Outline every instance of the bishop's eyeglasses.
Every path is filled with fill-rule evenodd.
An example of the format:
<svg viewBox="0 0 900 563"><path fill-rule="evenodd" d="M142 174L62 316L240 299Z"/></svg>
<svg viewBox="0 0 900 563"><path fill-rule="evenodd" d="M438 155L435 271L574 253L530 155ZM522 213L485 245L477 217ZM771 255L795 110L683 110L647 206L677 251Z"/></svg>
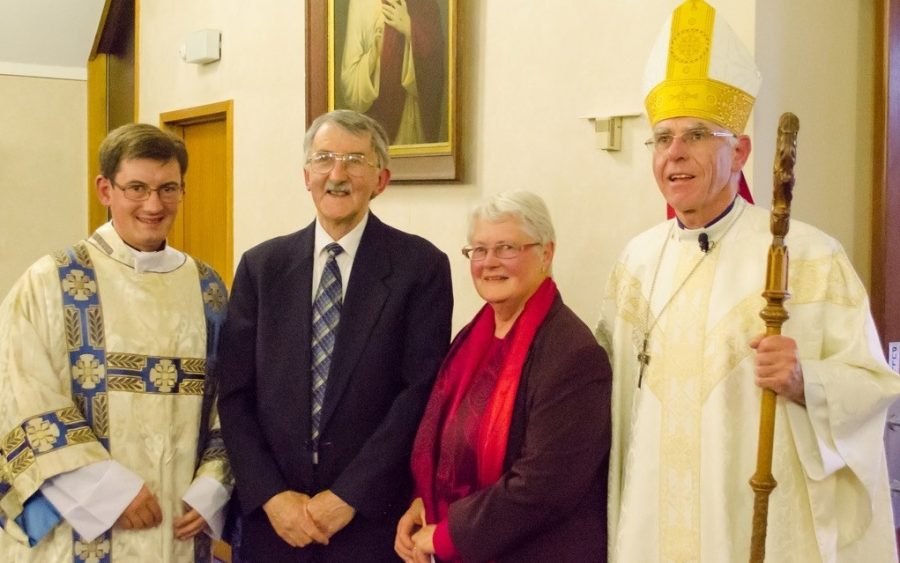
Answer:
<svg viewBox="0 0 900 563"><path fill-rule="evenodd" d="M644 143L647 148L658 153L666 150L670 148L676 137L680 139L689 148L702 144L706 141L715 138L738 138L734 133L723 131L713 131L706 128L693 128L679 135L675 135L669 132L663 132L656 134Z"/></svg>
<svg viewBox="0 0 900 563"><path fill-rule="evenodd" d="M522 251L528 248L541 245L543 243L537 242L523 244L503 243L497 244L492 247L478 246L466 246L461 249L464 256L474 262L485 260L491 250L497 259L510 259L515 258L520 255Z"/></svg>
<svg viewBox="0 0 900 563"><path fill-rule="evenodd" d="M311 171L318 174L327 174L332 171L337 161L341 161L345 172L348 176L358 177L364 175L369 167L377 168L377 164L369 161L363 154L355 153L337 153L325 151L321 151L312 154L307 162Z"/></svg>
<svg viewBox="0 0 900 563"><path fill-rule="evenodd" d="M111 184L115 187L123 191L126 199L133 201L144 201L150 198L151 193L156 192L161 202L169 204L180 202L184 192L184 188L183 184L173 183L164 184L155 188L152 188L146 184L139 182L129 182L123 186L110 179Z"/></svg>

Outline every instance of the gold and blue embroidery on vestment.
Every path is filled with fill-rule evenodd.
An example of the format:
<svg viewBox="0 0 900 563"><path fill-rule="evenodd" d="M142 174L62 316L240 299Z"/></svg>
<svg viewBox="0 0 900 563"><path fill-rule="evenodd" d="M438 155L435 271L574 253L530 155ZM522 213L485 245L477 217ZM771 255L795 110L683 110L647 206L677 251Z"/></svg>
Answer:
<svg viewBox="0 0 900 563"><path fill-rule="evenodd" d="M197 265L207 331L207 358L176 358L109 352L105 348L105 331L97 277L86 244L82 242L54 255L61 287L65 336L74 406L38 415L25 420L0 440L0 498L11 492L14 479L35 463L37 456L74 444L97 441L110 451L107 391L117 391L158 394L204 395L204 425L201 429L202 438L198 444L198 458L202 461L227 460L219 431L206 432L209 408L214 399L215 385L207 375L214 359L219 332L224 321L228 290L215 271L198 261ZM111 530L89 543L73 531L73 556L75 562L109 563L111 559ZM7 516L0 510L0 526L6 526Z"/></svg>
<svg viewBox="0 0 900 563"><path fill-rule="evenodd" d="M109 450L109 428L106 365L105 336L96 276L86 245L80 242L73 246L54 255L59 273L65 314L65 330L72 378L71 387L73 400L105 449ZM108 530L92 541L86 541L73 529L73 554L75 563L110 563L111 531Z"/></svg>

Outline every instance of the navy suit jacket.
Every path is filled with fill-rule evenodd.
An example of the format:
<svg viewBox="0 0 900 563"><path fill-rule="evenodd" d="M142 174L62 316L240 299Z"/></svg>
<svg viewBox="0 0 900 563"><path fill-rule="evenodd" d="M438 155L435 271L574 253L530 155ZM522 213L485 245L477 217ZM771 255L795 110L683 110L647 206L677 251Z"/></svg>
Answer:
<svg viewBox="0 0 900 563"><path fill-rule="evenodd" d="M310 447L312 286L314 223L297 232L262 243L244 254L237 269L220 347L219 378L219 407L223 435L235 477L237 495L243 515L242 556L254 561L393 561L393 538L397 520L410 501L409 457L411 445L435 376L449 345L452 300L448 257L424 239L387 226L370 213L352 268L338 327L320 425L319 464L313 465ZM313 495L328 488L357 510L355 518L326 545L293 549L274 532L261 506L274 495L287 489Z"/></svg>

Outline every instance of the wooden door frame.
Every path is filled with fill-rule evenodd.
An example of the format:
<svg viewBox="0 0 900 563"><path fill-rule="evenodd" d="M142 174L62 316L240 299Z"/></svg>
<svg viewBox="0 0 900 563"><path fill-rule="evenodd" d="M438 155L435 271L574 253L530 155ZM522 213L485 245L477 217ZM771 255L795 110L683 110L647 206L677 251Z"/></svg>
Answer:
<svg viewBox="0 0 900 563"><path fill-rule="evenodd" d="M876 7L876 80L874 128L875 139L872 232L872 261L871 306L885 352L889 342L900 342L900 241L900 0L878 0Z"/></svg>
<svg viewBox="0 0 900 563"><path fill-rule="evenodd" d="M87 219L88 235L108 220L108 209L101 204L96 196L96 178L99 174L99 146L111 130L120 125L134 121L138 115L139 93L137 78L139 71L139 0L106 0L103 8L87 63L87 188L88 214ZM130 100L132 105L125 112L119 111L113 119L110 110L112 102ZM133 88L128 92L121 80L124 72L127 76L126 84L133 82ZM115 70L111 72L111 63L116 63L118 58L118 64L113 65ZM120 110L125 106L117 105Z"/></svg>
<svg viewBox="0 0 900 563"><path fill-rule="evenodd" d="M221 120L225 120L225 207L226 267L229 274L234 270L233 230L233 100L226 100L221 102L166 112L160 114L160 128L180 135L178 129L182 127L205 122Z"/></svg>
<svg viewBox="0 0 900 563"><path fill-rule="evenodd" d="M107 83L107 55L100 53L87 62L87 106L87 168L88 172L87 187L88 215L87 220L88 236L98 227L108 221L108 210L100 201L96 194L96 178L100 175L99 154L99 147L109 131L106 111L108 94Z"/></svg>

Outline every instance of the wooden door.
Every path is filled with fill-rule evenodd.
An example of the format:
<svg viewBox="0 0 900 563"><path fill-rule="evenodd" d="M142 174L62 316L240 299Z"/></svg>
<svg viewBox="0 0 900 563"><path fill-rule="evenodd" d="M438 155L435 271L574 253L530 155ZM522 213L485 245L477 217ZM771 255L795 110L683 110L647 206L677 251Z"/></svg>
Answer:
<svg viewBox="0 0 900 563"><path fill-rule="evenodd" d="M900 0L879 0L876 5L876 43L879 47L876 51L876 65L877 79L875 113L875 189L873 195L873 233L871 307L888 359L893 369L900 371L900 284ZM889 411L885 441L894 515L900 515L900 402L895 402ZM897 543L900 548L900 521L895 521Z"/></svg>
<svg viewBox="0 0 900 563"><path fill-rule="evenodd" d="M233 275L232 200L232 138L231 101L167 113L161 116L162 126L183 137L188 153L189 166L185 177L186 192L179 213L168 238L169 244L212 266L222 277L229 289Z"/></svg>

